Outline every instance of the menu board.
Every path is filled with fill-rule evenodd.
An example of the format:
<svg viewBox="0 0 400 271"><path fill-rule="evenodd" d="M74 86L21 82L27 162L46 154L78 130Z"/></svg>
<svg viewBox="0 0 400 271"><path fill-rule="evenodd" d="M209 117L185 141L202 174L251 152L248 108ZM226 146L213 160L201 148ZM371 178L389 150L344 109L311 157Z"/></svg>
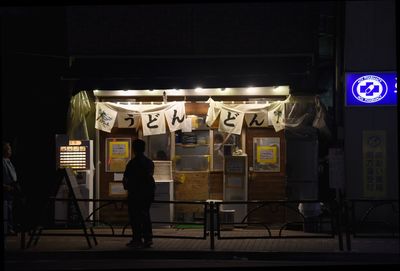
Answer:
<svg viewBox="0 0 400 271"><path fill-rule="evenodd" d="M57 168L71 168L76 170L78 169L85 170L90 169L90 140L77 140L75 141L69 141L68 144L63 144L57 145Z"/></svg>

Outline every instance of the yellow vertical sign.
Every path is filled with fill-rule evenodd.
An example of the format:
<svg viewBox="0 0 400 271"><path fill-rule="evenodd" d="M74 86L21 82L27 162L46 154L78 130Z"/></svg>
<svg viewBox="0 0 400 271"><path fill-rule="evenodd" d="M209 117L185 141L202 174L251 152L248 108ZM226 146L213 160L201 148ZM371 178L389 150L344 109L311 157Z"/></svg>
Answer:
<svg viewBox="0 0 400 271"><path fill-rule="evenodd" d="M126 165L130 158L130 139L120 139L116 140L111 138L112 139L107 140L108 147L107 151L107 155L106 159L107 159L106 171L109 172L124 172L125 168Z"/></svg>
<svg viewBox="0 0 400 271"><path fill-rule="evenodd" d="M129 142L127 141L113 141L115 142L110 142L109 148L110 158L128 158L129 156Z"/></svg>
<svg viewBox="0 0 400 271"><path fill-rule="evenodd" d="M277 163L277 147L275 146L257 146L257 162L261 164L273 164Z"/></svg>
<svg viewBox="0 0 400 271"><path fill-rule="evenodd" d="M365 197L382 197L386 195L387 186L386 171L386 132L382 130L376 130L372 131L363 131L363 193Z"/></svg>

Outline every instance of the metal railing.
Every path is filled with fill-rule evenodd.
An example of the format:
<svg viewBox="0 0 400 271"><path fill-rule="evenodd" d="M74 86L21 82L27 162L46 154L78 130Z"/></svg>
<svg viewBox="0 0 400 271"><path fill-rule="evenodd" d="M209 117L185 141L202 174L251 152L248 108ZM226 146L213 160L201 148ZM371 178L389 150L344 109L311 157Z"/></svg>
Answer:
<svg viewBox="0 0 400 271"><path fill-rule="evenodd" d="M158 201L156 200L152 203L159 204L169 204L202 205L203 215L200 222L168 221L152 221L153 224L166 224L173 228L174 225L195 224L202 229L202 234L194 236L192 235L187 236L169 234L167 235L154 235L153 238L201 239L199 240L206 240L210 235L210 249L215 249L215 238L220 240L229 239L271 239L304 238L334 238L338 235L339 249L343 251L343 243L341 227L341 216L340 212L341 208L336 201L324 202L325 211L310 223L318 224L320 228L324 223L330 225L330 230L324 232L320 231L312 235L285 235L283 234L290 226L301 225L305 226L307 219L297 208L299 203L321 203L317 200L286 201L282 200L268 201L222 201L218 202L210 201ZM125 231L129 224L123 225L122 231L119 235L114 229L113 224L108 222L94 219L96 213L108 206L113 206L117 209L123 209L127 203L127 199L77 199L78 202L97 202L99 206L94 209L84 220L82 225L83 233L47 232L42 231L55 228L38 225L32 230L28 232L30 236L27 247L29 248L32 244L37 245L40 236L84 236L86 239L90 248L92 247L90 240L91 237L95 244L98 245L96 237L131 237ZM298 220L284 221L279 227L278 235L272 235L272 229L273 225L267 221L250 221L249 218L254 212L260 211L268 207L272 212L283 209L288 212L292 212L297 215ZM236 222L222 221L220 215L221 206L228 206L232 204L242 204L248 206L252 206L242 219L241 222ZM224 236L221 232L225 226L240 226L260 226L265 228L267 234L260 236ZM103 233L95 232L94 227L100 223L111 228L111 233ZM52 198L52 202L57 201L69 201L72 199L66 198L62 199L58 198ZM21 248L25 247L25 242L21 241Z"/></svg>
<svg viewBox="0 0 400 271"><path fill-rule="evenodd" d="M127 199L76 199L77 202L87 202L100 203L84 220L80 225L83 229L83 233L48 232L43 232L44 230L59 229L59 227L39 225L27 233L31 236L26 247L29 248L32 244L37 246L40 236L85 236L86 239L90 248L92 247L89 237L91 236L96 246L98 243L96 237L131 237L131 234L126 234L126 228L130 226L129 222L123 225L121 234L116 233L114 229L113 224L103 220L94 219L96 213L104 208L112 205L117 209L122 209L124 205L127 205ZM154 200L153 204L203 205L203 210L204 216L201 222L168 221L152 221L152 224L167 224L171 226L173 225L196 224L203 227L202 235L191 236L173 235L153 235L154 238L165 238L188 239L194 239L207 240L207 234L206 226L207 222L207 215L206 217L208 203L205 201L164 201ZM106 225L111 229L111 233L96 233L93 228L99 223ZM60 201L70 201L73 199L67 198L51 198L51 202ZM68 222L68 220L59 220L54 221L57 222ZM21 248L25 248L25 245L21 243ZM69 228L67 224L65 228Z"/></svg>
<svg viewBox="0 0 400 271"><path fill-rule="evenodd" d="M343 251L343 232L346 238L346 247L349 252L352 248L352 238L399 238L399 228L398 221L399 215L398 200L394 199L377 200L371 199L345 199L341 194L338 200L323 202L316 200L303 200L291 201L283 200L261 201L161 201L155 200L153 204L196 205L202 205L202 217L196 221L177 221L173 220L163 221L152 221L153 224L164 224L172 228L177 225L196 225L200 229L201 234L191 235L170 234L166 235L155 234L153 238L168 238L205 240L210 236L210 249L215 249L215 240L242 239L264 239L317 238L338 238L339 249ZM108 206L121 210L127 205L127 199L77 199L78 202L92 202L98 205L84 220L79 227L83 229L83 233L63 232L44 232L44 230L57 229L43 225L37 225L28 231L21 231L21 238L20 247L24 249L37 244L40 236L84 236L90 248L92 247L91 238L98 245L96 237L131 237L125 229L130 225L128 222L123 225L121 233L117 233L113 223L95 219L97 212ZM228 221L221 218L223 208L231 205L246 205L248 210L239 221ZM291 218L285 217L284 221L279 224L267 220L255 220L252 216L257 212L264 212L277 213L282 210L295 215ZM323 203L323 213L309 220L297 207L300 203ZM261 235L253 235L227 234L226 228L231 229L236 227L257 227L263 229ZM320 230L312 231L316 234L292 234L283 234L290 228L305 229L307 222L319 226L312 228ZM111 233L97 232L97 228L99 224L105 225L111 229ZM52 205L56 201L71 201L71 198L51 198ZM376 213L380 214L384 213L385 209L387 215L380 219L376 220ZM26 243L26 233L30 237ZM328 229L321 230L326 224ZM359 209L360 204L365 209ZM63 228L68 230L68 225ZM298 218L293 221L293 217ZM59 222L68 222L64 220Z"/></svg>
<svg viewBox="0 0 400 271"><path fill-rule="evenodd" d="M343 251L343 242L340 224L340 218L339 207L335 201L326 202L322 202L318 200L271 200L269 201L226 201L210 203L216 205L211 207L216 215L217 224L216 234L217 238L222 240L225 239L285 239L308 238L334 238L338 236L339 249ZM280 211L291 212L297 220L286 220L282 223L275 223L272 225L267 221L263 221L249 220L249 217L254 213L263 209L269 209L270 214L277 213ZM220 212L222 205L224 208L230 205L244 205L248 207L253 206L239 221L221 222ZM248 235L222 236L222 228L228 225L237 227L244 226L258 226L265 229L266 234L256 236ZM306 217L303 213L299 211L298 207L300 203L311 204L324 204L324 209L321 213L311 217ZM315 230L309 231L316 234L296 234L284 235L283 233L291 226L302 226L304 231L306 223L313 224ZM322 230L323 224L329 224L329 230ZM274 236L272 227L277 229L278 234ZM210 247L213 248L213 242Z"/></svg>
<svg viewBox="0 0 400 271"><path fill-rule="evenodd" d="M346 242L347 250L351 250L352 245L350 240L353 238L399 238L399 200L393 199L342 199L342 203L344 219L344 224L346 231Z"/></svg>

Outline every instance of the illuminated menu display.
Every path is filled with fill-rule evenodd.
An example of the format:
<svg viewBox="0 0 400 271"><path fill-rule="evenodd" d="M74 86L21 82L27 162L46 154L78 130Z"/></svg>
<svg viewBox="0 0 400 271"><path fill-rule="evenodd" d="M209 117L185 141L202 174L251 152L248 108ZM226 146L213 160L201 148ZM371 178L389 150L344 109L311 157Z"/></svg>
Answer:
<svg viewBox="0 0 400 271"><path fill-rule="evenodd" d="M58 168L65 168L80 169L84 170L89 169L89 154L90 150L89 145L89 141L69 141L68 145L57 146L57 160Z"/></svg>

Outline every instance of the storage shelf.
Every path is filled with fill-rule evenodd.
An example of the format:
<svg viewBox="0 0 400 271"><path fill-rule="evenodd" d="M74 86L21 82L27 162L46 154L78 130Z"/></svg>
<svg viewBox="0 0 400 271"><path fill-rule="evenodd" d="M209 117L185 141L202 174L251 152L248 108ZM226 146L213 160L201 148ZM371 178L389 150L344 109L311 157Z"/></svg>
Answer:
<svg viewBox="0 0 400 271"><path fill-rule="evenodd" d="M197 171L193 170L179 171L175 170L173 171L175 174L179 174L192 173L210 173L210 171L206 170L199 170Z"/></svg>
<svg viewBox="0 0 400 271"><path fill-rule="evenodd" d="M175 143L176 146L186 147L190 147L203 146L209 146L209 144L189 144Z"/></svg>

